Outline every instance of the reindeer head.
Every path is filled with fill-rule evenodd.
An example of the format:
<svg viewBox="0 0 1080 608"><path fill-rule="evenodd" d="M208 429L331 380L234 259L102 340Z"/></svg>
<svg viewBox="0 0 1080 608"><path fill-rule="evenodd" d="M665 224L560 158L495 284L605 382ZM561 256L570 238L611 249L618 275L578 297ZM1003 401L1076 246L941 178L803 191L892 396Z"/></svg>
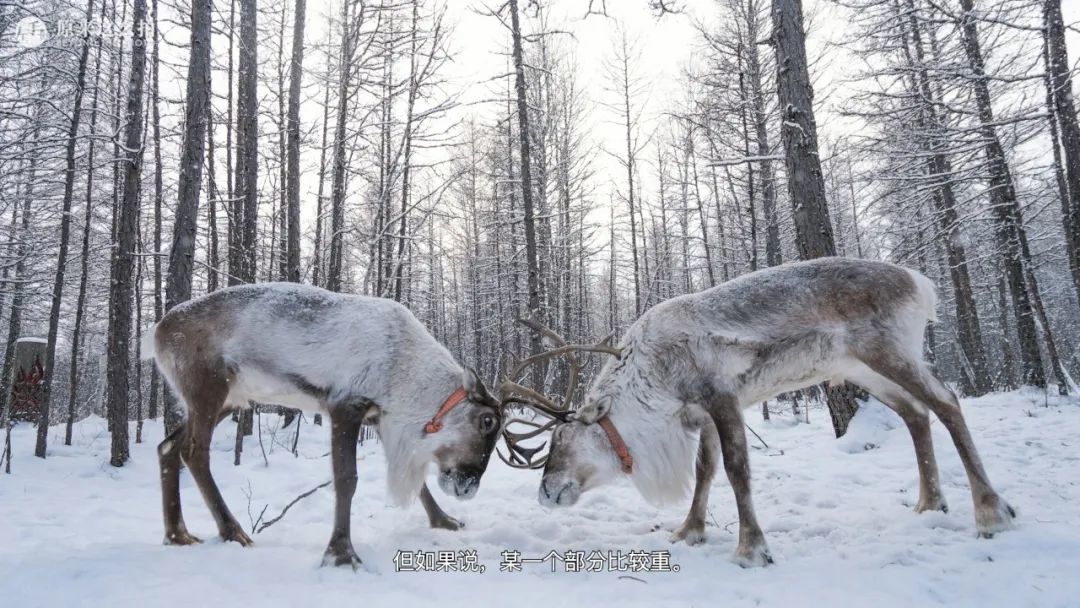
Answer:
<svg viewBox="0 0 1080 608"><path fill-rule="evenodd" d="M580 416L594 408L588 403L566 423L558 426L553 431L549 453L545 464L538 495L541 504L549 507L574 505L584 492L604 484L618 476L623 467L607 433L601 423L587 421L593 419L592 415Z"/></svg>
<svg viewBox="0 0 1080 608"><path fill-rule="evenodd" d="M463 500L472 498L478 490L480 479L486 469L502 425L502 408L497 400L489 394L475 371L467 368L463 375L462 388L449 399L424 429L430 441L438 441L432 453L438 472L438 483L443 492Z"/></svg>
<svg viewBox="0 0 1080 608"><path fill-rule="evenodd" d="M574 504L582 493L614 478L621 471L628 471L629 455L622 446L623 454L617 449L622 439L612 439L617 433L606 416L610 408L610 399L596 388L604 385L603 379L610 369L606 366L582 408L573 410L573 397L579 381L581 366L574 353L578 351L607 353L619 358L620 350L607 345L610 336L592 346L570 345L556 333L532 321L521 321L555 343L555 348L524 360L514 370L500 388L504 405L522 405L548 418L548 422L541 424L531 420L513 419L506 425L521 424L533 429L520 434L504 429L509 456L498 455L509 465L517 468L544 469L539 492L539 501L546 506L569 506ZM560 403L513 381L526 367L560 355L566 355L569 363L569 378L565 394ZM522 447L519 442L535 437L548 430L552 431L549 453L534 461L534 456L544 448L544 444L534 448Z"/></svg>

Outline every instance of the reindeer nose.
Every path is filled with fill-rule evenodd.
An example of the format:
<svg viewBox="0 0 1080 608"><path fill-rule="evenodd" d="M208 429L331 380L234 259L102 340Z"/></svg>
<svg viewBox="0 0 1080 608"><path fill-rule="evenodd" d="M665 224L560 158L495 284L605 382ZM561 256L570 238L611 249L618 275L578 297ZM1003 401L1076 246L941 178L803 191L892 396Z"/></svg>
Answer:
<svg viewBox="0 0 1080 608"><path fill-rule="evenodd" d="M572 492L566 492L574 485L574 481L566 481L560 484L552 484L549 486L548 480L545 476L541 482L538 499L541 505L550 507L559 506L566 504L562 499L571 497ZM572 504L573 500L568 500L569 504Z"/></svg>
<svg viewBox="0 0 1080 608"><path fill-rule="evenodd" d="M542 478L539 490L539 502L546 505L551 502L551 496L549 491L547 487L547 478Z"/></svg>
<svg viewBox="0 0 1080 608"><path fill-rule="evenodd" d="M468 475L461 475L456 478L454 483L455 495L459 498L471 498L477 491L479 483L479 477Z"/></svg>

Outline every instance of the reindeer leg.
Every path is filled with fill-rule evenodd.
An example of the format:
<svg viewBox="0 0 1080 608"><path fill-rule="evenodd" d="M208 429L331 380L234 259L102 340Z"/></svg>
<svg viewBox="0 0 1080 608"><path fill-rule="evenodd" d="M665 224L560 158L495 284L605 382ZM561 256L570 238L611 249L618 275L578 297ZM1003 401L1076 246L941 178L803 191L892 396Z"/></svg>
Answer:
<svg viewBox="0 0 1080 608"><path fill-rule="evenodd" d="M252 540L230 511L210 471L210 442L214 428L224 415L219 416L216 407L213 414L196 414L194 409L189 415L188 430L189 438L182 455L203 496L205 502L216 522L221 538L226 541L234 541L246 547L254 545Z"/></svg>
<svg viewBox="0 0 1080 608"><path fill-rule="evenodd" d="M357 483L356 448L362 421L362 413L347 405L340 405L330 409L331 431L331 454L334 484L336 495L334 528L322 562L323 566L332 564L336 566L349 565L355 570L360 566L361 560L354 550L351 538L351 505Z"/></svg>
<svg viewBox="0 0 1080 608"><path fill-rule="evenodd" d="M894 356L869 356L864 361L868 365L900 386L935 413L949 432L966 470L972 492L978 537L990 538L997 532L1010 528L1016 511L1002 499L993 488L984 469L955 394L930 373L921 362L900 358Z"/></svg>
<svg viewBox="0 0 1080 608"><path fill-rule="evenodd" d="M181 462L181 451L187 442L187 423L186 421L161 441L157 449L159 457L160 475L162 487L163 511L165 530L164 545L188 545L203 542L188 532L182 513L179 485Z"/></svg>
<svg viewBox="0 0 1080 608"><path fill-rule="evenodd" d="M741 413L737 399L733 395L716 395L710 400L707 410L712 417L718 433L725 469L734 493L740 522L738 546L734 556L734 561L744 567L762 566L773 563L755 514L752 503L748 449Z"/></svg>
<svg viewBox="0 0 1080 608"><path fill-rule="evenodd" d="M696 477L695 490L690 509L683 524L670 537L671 542L685 541L689 545L695 545L705 542L705 519L708 503L709 489L715 474L716 466L716 454L719 437L715 430L714 425L705 423L700 430L699 449L696 467Z"/></svg>
<svg viewBox="0 0 1080 608"><path fill-rule="evenodd" d="M458 520L446 514L437 503L425 483L422 487L420 493L420 500L428 517L431 528L445 529L452 531L456 531L464 527L464 524Z"/></svg>
<svg viewBox="0 0 1080 608"><path fill-rule="evenodd" d="M903 389L890 380L871 370L866 369L849 378L895 411L905 423L912 438L919 473L920 485L919 499L915 508L915 512L936 511L948 512L948 508L940 487L940 482L929 422L929 413L925 407L915 404Z"/></svg>
<svg viewBox="0 0 1080 608"><path fill-rule="evenodd" d="M912 438L920 479L919 499L915 508L915 512L935 511L948 512L948 507L941 490L939 476L930 429L929 413L903 401L897 401L897 406L893 407L904 421Z"/></svg>

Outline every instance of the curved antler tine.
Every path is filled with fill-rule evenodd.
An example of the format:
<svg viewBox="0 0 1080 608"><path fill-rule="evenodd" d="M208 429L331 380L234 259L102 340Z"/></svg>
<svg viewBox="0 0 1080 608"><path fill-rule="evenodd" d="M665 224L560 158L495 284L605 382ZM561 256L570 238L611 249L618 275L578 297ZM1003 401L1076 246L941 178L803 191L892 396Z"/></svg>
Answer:
<svg viewBox="0 0 1080 608"><path fill-rule="evenodd" d="M529 421L515 420L514 422L525 424L533 427L532 430L519 433L507 430L503 432L506 438L516 442L533 438L553 428L560 421L553 420L543 425L536 424Z"/></svg>
<svg viewBox="0 0 1080 608"><path fill-rule="evenodd" d="M581 371L581 363L574 354L575 348L567 343L563 337L549 328L531 319L518 319L521 323L543 335L553 342L556 346L556 350L566 349L570 369L569 370L567 386L564 396L562 409L569 411L572 407L574 393L577 387Z"/></svg>
<svg viewBox="0 0 1080 608"><path fill-rule="evenodd" d="M534 428L543 428L557 421L549 421L546 423L541 424L533 420L529 420L518 418L512 418L507 421L506 425L508 426L511 424L518 424L529 427Z"/></svg>
<svg viewBox="0 0 1080 608"><path fill-rule="evenodd" d="M510 459L518 460L516 456L511 452L511 458L509 459L505 456L502 453L497 447L495 451L499 458L506 464L514 468L527 468L518 464Z"/></svg>
<svg viewBox="0 0 1080 608"><path fill-rule="evenodd" d="M569 417L572 412L568 411L547 408L541 404L531 402L524 400L514 399L514 401L533 411L549 418L557 422L564 422L568 421Z"/></svg>
<svg viewBox="0 0 1080 608"><path fill-rule="evenodd" d="M504 463L513 468L532 470L538 469L544 467L548 459L548 454L535 461L528 461L524 460L511 451L509 459L503 455L501 451L496 449L497 455Z"/></svg>
<svg viewBox="0 0 1080 608"><path fill-rule="evenodd" d="M567 421L573 406L573 397L579 384L582 365L577 355L581 352L593 352L610 354L621 359L622 351L610 345L614 332L592 345L570 344L556 332L532 319L518 319L519 323L542 335L553 347L543 352L529 356L515 365L499 388L503 408L515 404L528 408L552 419L544 424L531 420L509 419L501 432L507 449L507 455L496 449L499 458L509 466L516 468L534 469L543 467L547 461L548 454L534 461L535 456L547 446L546 442L537 447L527 447L520 445L521 441L532 439L549 430L559 423ZM564 355L568 358L569 372L566 390L561 403L557 403L552 399L531 388L518 383L517 379L527 367ZM524 432L515 432L507 430L508 425L516 422L532 428Z"/></svg>
<svg viewBox="0 0 1080 608"><path fill-rule="evenodd" d="M549 458L549 455L545 455L535 462L531 463L528 468L531 469L539 469L544 467Z"/></svg>
<svg viewBox="0 0 1080 608"><path fill-rule="evenodd" d="M531 366L548 360L571 351L572 350L564 346L545 351L528 357L524 359L515 366L508 375L509 380L516 380L522 373L526 369Z"/></svg>
<svg viewBox="0 0 1080 608"><path fill-rule="evenodd" d="M512 378L516 377L514 371L518 375L529 365L561 355L579 352L588 352L609 354L617 358L621 358L622 354L622 349L605 344L598 343L590 345L576 344L568 344L528 357L521 362L509 376Z"/></svg>
<svg viewBox="0 0 1080 608"><path fill-rule="evenodd" d="M564 395L563 402L563 408L568 411L572 410L573 406L573 397L577 387L581 372L582 367L580 362L577 357L572 354L568 356L569 366L567 385Z"/></svg>
<svg viewBox="0 0 1080 608"><path fill-rule="evenodd" d="M546 397L531 389L510 382L512 387L502 401L503 406L514 404L520 404L546 416L560 420L564 420L570 411L559 406Z"/></svg>
<svg viewBox="0 0 1080 608"><path fill-rule="evenodd" d="M545 396L534 390L512 381L506 380L500 384L499 390L501 398L504 403L524 400L553 409L558 409L555 403Z"/></svg>
<svg viewBox="0 0 1080 608"><path fill-rule="evenodd" d="M497 448L495 450L499 458L510 467L522 469L535 469L543 467L548 458L547 454L534 462L533 457L545 447L546 443L538 447L534 448L526 448L508 443L508 456L503 455L502 451Z"/></svg>
<svg viewBox="0 0 1080 608"><path fill-rule="evenodd" d="M512 450L515 452L527 462L532 462L532 458L546 446L546 441L539 446L531 448L522 446L515 444Z"/></svg>
<svg viewBox="0 0 1080 608"><path fill-rule="evenodd" d="M612 346L612 341L615 337L617 333L617 330L613 330L603 338L596 343L597 346L605 346L612 347L620 353L614 356L621 356L621 349Z"/></svg>
<svg viewBox="0 0 1080 608"><path fill-rule="evenodd" d="M518 318L517 322L539 333L550 340L556 347L564 346L568 344L564 338L554 331L533 319Z"/></svg>

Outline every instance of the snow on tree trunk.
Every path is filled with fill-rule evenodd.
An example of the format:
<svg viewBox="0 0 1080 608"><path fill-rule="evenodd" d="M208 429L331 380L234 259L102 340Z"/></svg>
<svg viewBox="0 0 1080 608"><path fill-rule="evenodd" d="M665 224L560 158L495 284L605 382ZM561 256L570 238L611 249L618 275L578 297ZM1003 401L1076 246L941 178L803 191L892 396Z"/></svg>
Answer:
<svg viewBox="0 0 1080 608"><path fill-rule="evenodd" d="M781 131L789 193L792 202L796 236L796 247L802 260L837 254L827 205L824 181L819 154L811 88L806 55L801 0L773 0L774 44L776 55L778 95L782 125ZM830 386L827 390L827 401L836 437L843 436L858 407L853 386L845 383L841 386Z"/></svg>

